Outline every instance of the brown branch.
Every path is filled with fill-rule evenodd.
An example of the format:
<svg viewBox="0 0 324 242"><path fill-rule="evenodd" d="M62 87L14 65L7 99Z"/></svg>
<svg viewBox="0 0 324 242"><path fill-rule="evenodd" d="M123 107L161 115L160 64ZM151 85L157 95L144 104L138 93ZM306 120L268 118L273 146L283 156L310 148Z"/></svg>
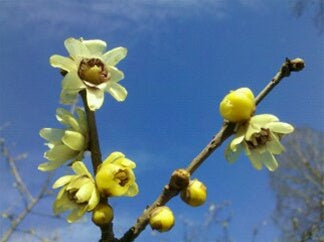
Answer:
<svg viewBox="0 0 324 242"><path fill-rule="evenodd" d="M48 188L49 183L51 178L51 176L48 176L38 196L29 202L26 208L20 213L18 217L11 222L11 226L2 237L0 241L3 242L8 241L8 240L11 236L13 233L24 219L31 211L34 207L39 201L41 199L46 195Z"/></svg>
<svg viewBox="0 0 324 242"><path fill-rule="evenodd" d="M102 162L101 152L100 149L98 135L96 124L95 112L91 111L88 106L86 96L86 92L87 91L83 90L79 92L81 96L83 101L87 119L88 130L89 134L89 149L91 152L91 157L94 173L95 175L96 173L97 168Z"/></svg>
<svg viewBox="0 0 324 242"><path fill-rule="evenodd" d="M123 242L127 242L132 241L144 230L148 223L150 215L153 209L159 206L163 206L164 205L175 196L179 194L179 190L172 188L168 185L166 185L163 190L159 197L155 200L153 204L146 208L143 213L139 217L133 227L130 228L119 241ZM224 140L225 140L234 133L235 123L224 122L222 127L209 143L190 163L186 170L191 174L212 154L214 150L222 144ZM290 61L287 57L286 60L283 64L278 72L272 79L268 85L263 89L255 99L256 105L260 103L268 94L284 77L288 77L290 73L302 70L304 67L304 62L302 59L298 58L291 60Z"/></svg>

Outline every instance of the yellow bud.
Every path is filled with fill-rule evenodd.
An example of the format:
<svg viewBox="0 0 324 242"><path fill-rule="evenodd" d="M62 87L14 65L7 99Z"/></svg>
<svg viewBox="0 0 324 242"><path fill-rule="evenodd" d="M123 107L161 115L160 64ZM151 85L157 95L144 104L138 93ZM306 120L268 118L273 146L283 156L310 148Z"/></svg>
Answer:
<svg viewBox="0 0 324 242"><path fill-rule="evenodd" d="M187 188L183 190L182 189L181 196L182 200L186 203L192 206L199 206L203 204L205 202L207 194L207 189L205 185L203 183L196 179L192 180L191 180Z"/></svg>
<svg viewBox="0 0 324 242"><path fill-rule="evenodd" d="M239 88L238 90L232 91L224 97L224 98L221 102L219 108L221 116L231 122L241 122L249 119L255 110L255 103L254 96L252 92L249 88Z"/></svg>
<svg viewBox="0 0 324 242"><path fill-rule="evenodd" d="M112 221L114 214L113 215L113 210L111 206L103 203L99 203L93 211L92 216L92 220L96 225L101 226L109 223Z"/></svg>
<svg viewBox="0 0 324 242"><path fill-rule="evenodd" d="M174 216L171 210L166 206L161 206L163 207L158 207L153 210L151 214L149 222L152 229L160 232L164 232L168 231L173 227L174 223Z"/></svg>

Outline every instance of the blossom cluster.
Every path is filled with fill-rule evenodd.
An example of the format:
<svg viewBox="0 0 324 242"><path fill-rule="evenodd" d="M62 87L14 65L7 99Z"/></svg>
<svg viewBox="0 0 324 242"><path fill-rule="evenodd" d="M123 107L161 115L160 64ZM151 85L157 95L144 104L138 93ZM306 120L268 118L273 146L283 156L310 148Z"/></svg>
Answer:
<svg viewBox="0 0 324 242"><path fill-rule="evenodd" d="M76 107L74 113L59 107L56 112L56 119L65 127L61 128L44 128L40 130L40 136L46 140L48 149L44 154L46 161L39 165L38 169L45 172L54 170L66 164L72 167L74 174L60 177L53 185L54 189L61 188L52 207L55 214L71 211L67 218L68 223L75 222L87 212L93 211L92 221L100 226L111 221L113 214L112 209L108 204L100 202L103 198L117 196L135 196L138 192L138 188L133 170L137 166L134 162L126 158L122 152L113 152L98 166L94 176L88 171L84 161L86 151L90 151L89 146L90 141L87 114L82 108ZM88 40L69 38L63 42L70 56L52 55L49 62L54 68L59 68L63 76L60 100L62 104L75 104L79 95L84 95L86 108L93 112L102 107L104 100L104 93L107 92L119 102L124 101L127 96L127 90L117 82L124 78L124 73L115 66L127 55L127 48L119 47L106 51L107 43L101 40Z"/></svg>

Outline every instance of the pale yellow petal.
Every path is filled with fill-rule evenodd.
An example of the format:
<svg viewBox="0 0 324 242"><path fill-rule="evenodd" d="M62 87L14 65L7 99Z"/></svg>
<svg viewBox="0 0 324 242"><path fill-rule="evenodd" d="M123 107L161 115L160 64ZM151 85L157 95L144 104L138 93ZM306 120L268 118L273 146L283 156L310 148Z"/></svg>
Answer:
<svg viewBox="0 0 324 242"><path fill-rule="evenodd" d="M88 106L91 111L94 111L100 108L102 105L104 101L104 93L102 90L94 88L87 88L86 91L87 92L86 94Z"/></svg>
<svg viewBox="0 0 324 242"><path fill-rule="evenodd" d="M52 55L50 58L50 62L51 66L62 69L68 72L77 71L77 66L75 62L70 58L59 55Z"/></svg>
<svg viewBox="0 0 324 242"><path fill-rule="evenodd" d="M57 108L56 113L56 117L58 121L69 128L72 128L73 130L81 132L81 128L79 123L77 119L73 117L73 115L69 112L66 110L62 108Z"/></svg>
<svg viewBox="0 0 324 242"><path fill-rule="evenodd" d="M240 135L242 136L238 136L233 139L230 144L230 148L235 152L237 148L237 146L243 142L244 138L244 134Z"/></svg>
<svg viewBox="0 0 324 242"><path fill-rule="evenodd" d="M86 140L84 136L78 132L74 131L71 131L67 130L64 135L62 139L62 142L71 149L77 151L81 151L85 149L86 147Z"/></svg>
<svg viewBox="0 0 324 242"><path fill-rule="evenodd" d="M102 54L106 49L107 45L106 42L98 39L93 39L95 40L84 40L82 41L85 46L87 47L90 52L91 55L94 56L98 56Z"/></svg>
<svg viewBox="0 0 324 242"><path fill-rule="evenodd" d="M40 130L40 133L39 133L41 137L48 141L52 144L59 144L63 142L61 140L64 135L64 130L60 129L52 128L44 128Z"/></svg>
<svg viewBox="0 0 324 242"><path fill-rule="evenodd" d="M98 191L97 189L93 189L90 200L89 199L88 206L88 211L90 211L94 209L98 204L100 200L100 196Z"/></svg>
<svg viewBox="0 0 324 242"><path fill-rule="evenodd" d="M137 183L134 183L130 185L128 190L125 195L126 196L132 197L137 195L139 191Z"/></svg>
<svg viewBox="0 0 324 242"><path fill-rule="evenodd" d="M127 53L127 49L123 47L118 47L111 50L110 50L103 55L103 59L106 65L114 66L120 62L120 61L126 57Z"/></svg>
<svg viewBox="0 0 324 242"><path fill-rule="evenodd" d="M49 161L41 164L38 166L38 170L45 172L47 171L51 171L58 168L58 167L62 166L65 162L63 159L63 161L61 160L55 161L57 160L52 160L54 161Z"/></svg>
<svg viewBox="0 0 324 242"><path fill-rule="evenodd" d="M87 183L86 183L82 186L80 188L75 195L76 198L78 203L83 203L89 201L90 198L94 189L94 184L90 182L89 182Z"/></svg>
<svg viewBox="0 0 324 242"><path fill-rule="evenodd" d="M231 150L230 143L226 148L225 152L225 156L226 160L230 163L234 163L238 158L243 148L241 144L237 145L235 151L232 149Z"/></svg>
<svg viewBox="0 0 324 242"><path fill-rule="evenodd" d="M108 72L110 75L109 82L107 83L114 83L118 82L123 79L124 79L124 73L117 68L113 66L109 66L108 68Z"/></svg>
<svg viewBox="0 0 324 242"><path fill-rule="evenodd" d="M107 92L109 92L117 101L121 102L125 100L127 96L127 91L124 87L117 83L114 83L107 88L106 87Z"/></svg>
<svg viewBox="0 0 324 242"><path fill-rule="evenodd" d="M85 211L80 210L80 208L75 208L75 210L74 208L70 214L69 214L67 218L67 222L72 223L77 221L78 220L84 215Z"/></svg>
<svg viewBox="0 0 324 242"><path fill-rule="evenodd" d="M248 156L251 162L255 169L260 170L262 169L262 164L260 160L261 156L260 153L256 152L251 152L249 156L248 154Z"/></svg>
<svg viewBox="0 0 324 242"><path fill-rule="evenodd" d="M75 91L75 90L62 89L61 93L60 94L60 102L63 104L71 104L75 103L78 96L78 90Z"/></svg>
<svg viewBox="0 0 324 242"><path fill-rule="evenodd" d="M274 171L278 168L278 164L274 156L269 152L265 152L261 154L260 161L266 166L269 171Z"/></svg>
<svg viewBox="0 0 324 242"><path fill-rule="evenodd" d="M123 153L119 152L115 152L111 153L104 161L103 164L107 163L107 164L109 163L113 163L118 159L122 157L126 157L125 156Z"/></svg>
<svg viewBox="0 0 324 242"><path fill-rule="evenodd" d="M72 164L72 168L75 173L79 175L85 175L90 178L91 177L92 177L91 173L88 170L84 163L80 161L77 161Z"/></svg>
<svg viewBox="0 0 324 242"><path fill-rule="evenodd" d="M55 182L52 187L54 189L55 189L59 187L63 186L70 182L73 177L73 175L68 175L61 177L57 180Z"/></svg>
<svg viewBox="0 0 324 242"><path fill-rule="evenodd" d="M82 80L80 78L77 73L77 72L72 71L72 72L67 73L64 77L62 81L62 89L66 89L67 91L71 90L72 93L74 93L86 88L86 86Z"/></svg>
<svg viewBox="0 0 324 242"><path fill-rule="evenodd" d="M44 158L49 159L47 160L64 161L69 160L73 158L77 153L73 150L66 146L67 145L61 144L63 145L58 145L56 146L52 149L44 153Z"/></svg>
<svg viewBox="0 0 324 242"><path fill-rule="evenodd" d="M291 125L287 123L281 122L272 122L265 125L265 128L269 128L272 132L283 134L293 133L292 132L294 131L294 127Z"/></svg>
<svg viewBox="0 0 324 242"><path fill-rule="evenodd" d="M90 56L90 52L86 46L80 40L73 38L69 38L65 40L64 44L67 50L70 55L74 60L79 59L76 57L88 57Z"/></svg>

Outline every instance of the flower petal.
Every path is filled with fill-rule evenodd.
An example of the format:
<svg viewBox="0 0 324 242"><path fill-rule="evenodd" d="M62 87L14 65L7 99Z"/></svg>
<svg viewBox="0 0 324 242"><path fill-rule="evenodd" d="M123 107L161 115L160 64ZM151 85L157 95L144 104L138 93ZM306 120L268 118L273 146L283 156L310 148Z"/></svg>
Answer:
<svg viewBox="0 0 324 242"><path fill-rule="evenodd" d="M81 41L74 38L69 38L65 40L64 44L67 50L71 57L75 60L78 58L76 57L86 57L90 56L90 52L86 46Z"/></svg>
<svg viewBox="0 0 324 242"><path fill-rule="evenodd" d="M94 184L93 184L90 182L87 183L80 187L80 189L76 192L75 196L76 198L78 203L82 203L87 202L90 198L92 194L93 189L95 189Z"/></svg>
<svg viewBox="0 0 324 242"><path fill-rule="evenodd" d="M123 47L118 47L111 50L110 50L103 55L103 59L106 65L114 66L119 63L119 61L126 57L127 53L127 49Z"/></svg>
<svg viewBox="0 0 324 242"><path fill-rule="evenodd" d="M80 151L84 150L86 147L86 140L84 136L80 133L79 132L66 130L64 135L62 139L62 142L67 146L73 150Z"/></svg>
<svg viewBox="0 0 324 242"><path fill-rule="evenodd" d="M76 102L78 91L75 91L66 89L62 89L60 96L60 102L63 104L72 104Z"/></svg>
<svg viewBox="0 0 324 242"><path fill-rule="evenodd" d="M110 84L118 82L123 79L124 79L124 73L115 67L113 66L109 66L108 69L108 73L110 73L110 77L108 82L109 83L107 84L112 83ZM109 86L110 85L106 86L109 87Z"/></svg>
<svg viewBox="0 0 324 242"><path fill-rule="evenodd" d="M70 182L71 180L74 176L72 175L67 175L62 177L61 177L57 180L55 182L52 187L54 189L58 188L59 187L63 186Z"/></svg>
<svg viewBox="0 0 324 242"><path fill-rule="evenodd" d="M127 94L128 94L126 89L122 86L117 83L113 83L113 84L109 86L110 87L106 89L116 100L120 102L125 100L127 96Z"/></svg>
<svg viewBox="0 0 324 242"><path fill-rule="evenodd" d="M44 158L48 159L49 160L62 161L66 161L71 159L78 153L66 146L67 145L62 144L63 145L58 145L56 146L52 149L44 153Z"/></svg>
<svg viewBox="0 0 324 242"><path fill-rule="evenodd" d="M85 175L90 178L92 177L84 163L80 161L77 161L72 164L72 168L75 173L79 175Z"/></svg>
<svg viewBox="0 0 324 242"><path fill-rule="evenodd" d="M102 105L104 101L104 93L102 90L94 88L87 88L86 90L86 94L88 106L91 111L94 111L100 108Z"/></svg>
<svg viewBox="0 0 324 242"><path fill-rule="evenodd" d="M91 55L96 56L100 55L105 51L107 46L106 42L98 39L93 39L95 40L84 40L82 41L86 47L87 47L91 54Z"/></svg>
<svg viewBox="0 0 324 242"><path fill-rule="evenodd" d="M63 160L64 161L56 160L52 160L41 164L38 166L38 170L45 172L47 171L51 171L58 168L59 167L63 165L65 161Z"/></svg>
<svg viewBox="0 0 324 242"><path fill-rule="evenodd" d="M85 88L86 88L86 86L80 78L76 72L72 71L72 72L67 73L64 77L62 81L62 89L71 90L72 93L74 93L79 91Z"/></svg>
<svg viewBox="0 0 324 242"><path fill-rule="evenodd" d="M50 58L50 64L54 67L62 69L68 72L75 71L77 70L77 67L75 62L70 58L59 55L52 55Z"/></svg>
<svg viewBox="0 0 324 242"><path fill-rule="evenodd" d="M280 120L275 116L271 114L262 114L260 115L256 115L252 117L250 123L252 122L252 123L257 125L259 126L263 126L270 122L276 122Z"/></svg>
<svg viewBox="0 0 324 242"><path fill-rule="evenodd" d="M266 145L266 149L273 154L280 154L284 151L284 147L283 146L275 134L272 134L271 137L271 141L267 142Z"/></svg>
<svg viewBox="0 0 324 242"><path fill-rule="evenodd" d="M260 162L261 156L262 155L258 152L254 152L252 151L248 156L251 162L255 169L260 170L262 169L262 163Z"/></svg>
<svg viewBox="0 0 324 242"><path fill-rule="evenodd" d="M59 122L64 125L68 127L69 128L71 128L76 131L81 132L81 128L79 122L75 119L71 113L66 110L62 108L57 108L56 113L56 117Z"/></svg>
<svg viewBox="0 0 324 242"><path fill-rule="evenodd" d="M64 135L64 130L60 129L52 128L42 128L39 133L41 137L48 141L52 144L60 144L61 142L61 140Z"/></svg>
<svg viewBox="0 0 324 242"><path fill-rule="evenodd" d="M226 160L230 163L234 163L238 158L240 154L243 149L243 146L241 144L237 145L235 151L232 149L231 150L230 143L226 148L225 152L225 156Z"/></svg>
<svg viewBox="0 0 324 242"><path fill-rule="evenodd" d="M283 134L293 133L292 132L294 131L294 127L291 125L287 123L281 122L272 122L265 125L265 128L269 128L272 132Z"/></svg>
<svg viewBox="0 0 324 242"><path fill-rule="evenodd" d="M274 155L269 152L265 152L261 154L260 161L266 166L269 171L273 171L277 169L278 168L278 164L274 156Z"/></svg>
<svg viewBox="0 0 324 242"><path fill-rule="evenodd" d="M104 161L102 164L104 165L106 162L106 164L111 163L113 163L118 159L126 156L123 153L119 152L115 151L117 152L112 152Z"/></svg>
<svg viewBox="0 0 324 242"><path fill-rule="evenodd" d="M243 135L236 137L232 140L229 146L231 146L228 148L230 148L235 152L237 148L237 146L243 142L244 138L244 133Z"/></svg>
<svg viewBox="0 0 324 242"><path fill-rule="evenodd" d="M137 183L134 183L130 185L128 190L125 195L126 196L132 197L138 194L139 191Z"/></svg>
<svg viewBox="0 0 324 242"><path fill-rule="evenodd" d="M94 209L98 204L100 200L100 196L98 190L96 189L95 188L92 192L90 200L88 202L88 211L90 211Z"/></svg>
<svg viewBox="0 0 324 242"><path fill-rule="evenodd" d="M72 212L68 215L67 220L67 222L71 223L75 222L81 218L84 214L86 211L81 210L79 209L81 208L77 207L76 208L72 210Z"/></svg>

